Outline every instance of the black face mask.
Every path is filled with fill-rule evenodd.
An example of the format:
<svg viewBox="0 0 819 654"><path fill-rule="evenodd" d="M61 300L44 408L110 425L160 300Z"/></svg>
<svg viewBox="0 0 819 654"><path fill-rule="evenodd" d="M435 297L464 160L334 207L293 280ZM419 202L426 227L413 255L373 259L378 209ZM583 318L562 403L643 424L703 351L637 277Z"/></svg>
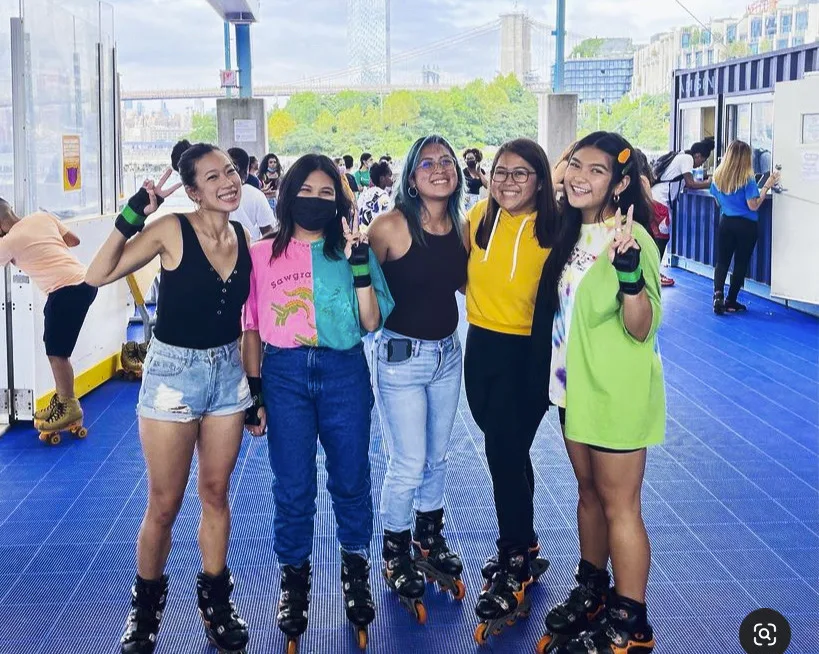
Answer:
<svg viewBox="0 0 819 654"><path fill-rule="evenodd" d="M336 201L315 197L295 197L291 211L294 222L306 231L315 232L324 231L325 228L337 215Z"/></svg>
<svg viewBox="0 0 819 654"><path fill-rule="evenodd" d="M468 159L467 161L466 159L467 167L471 169L476 167L476 160L472 159Z"/></svg>

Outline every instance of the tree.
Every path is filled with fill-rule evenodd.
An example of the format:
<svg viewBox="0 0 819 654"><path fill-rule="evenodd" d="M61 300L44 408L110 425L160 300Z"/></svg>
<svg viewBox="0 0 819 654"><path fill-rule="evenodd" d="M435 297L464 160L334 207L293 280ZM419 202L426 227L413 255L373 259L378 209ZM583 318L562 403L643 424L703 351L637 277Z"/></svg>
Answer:
<svg viewBox="0 0 819 654"><path fill-rule="evenodd" d="M287 136L297 128L298 124L291 114L282 109L276 109L268 116L268 136L271 149L275 150L280 148L284 142Z"/></svg>
<svg viewBox="0 0 819 654"><path fill-rule="evenodd" d="M594 58L598 56L605 40L601 38L590 38L584 40L575 47L570 54L570 58Z"/></svg>
<svg viewBox="0 0 819 654"><path fill-rule="evenodd" d="M578 133L580 137L599 129L618 132L636 147L653 151L667 150L670 125L670 99L665 95L646 95L632 99L625 97L611 105L585 103L582 108Z"/></svg>
<svg viewBox="0 0 819 654"><path fill-rule="evenodd" d="M218 139L217 121L215 113L194 113L192 116L192 127L191 131L186 137L190 142L195 143L203 142L206 143L217 143Z"/></svg>

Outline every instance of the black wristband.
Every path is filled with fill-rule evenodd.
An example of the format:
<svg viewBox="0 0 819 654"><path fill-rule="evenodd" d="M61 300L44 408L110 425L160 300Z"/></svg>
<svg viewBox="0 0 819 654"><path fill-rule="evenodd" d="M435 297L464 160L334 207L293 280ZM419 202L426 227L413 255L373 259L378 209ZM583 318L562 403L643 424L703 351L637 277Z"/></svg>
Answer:
<svg viewBox="0 0 819 654"><path fill-rule="evenodd" d="M636 295L640 293L645 286L645 281L641 271L636 281L630 281L628 282L620 280L619 284L621 292L626 295Z"/></svg>
<svg viewBox="0 0 819 654"><path fill-rule="evenodd" d="M258 409L264 407L262 391L262 383L260 377L249 377L247 379L253 401L253 405L245 410L245 425L257 426L261 423L258 413Z"/></svg>
<svg viewBox="0 0 819 654"><path fill-rule="evenodd" d="M372 285L371 276L368 274L364 275L356 276L353 277L354 288L366 288Z"/></svg>
<svg viewBox="0 0 819 654"><path fill-rule="evenodd" d="M117 216L115 223L115 228L124 236L126 240L130 239L142 230L144 223L137 225L131 223L121 214Z"/></svg>

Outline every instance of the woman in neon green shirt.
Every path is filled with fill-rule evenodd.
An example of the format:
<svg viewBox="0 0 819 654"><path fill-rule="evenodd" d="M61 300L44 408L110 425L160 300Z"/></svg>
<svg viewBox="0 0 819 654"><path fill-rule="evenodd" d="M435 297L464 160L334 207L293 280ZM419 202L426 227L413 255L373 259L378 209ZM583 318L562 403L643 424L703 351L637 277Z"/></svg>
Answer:
<svg viewBox="0 0 819 654"><path fill-rule="evenodd" d="M645 593L650 563L650 546L641 515L640 496L646 460L646 446L662 443L665 427L665 402L662 366L656 347L656 332L660 322L659 253L648 229L652 208L642 189L632 146L618 134L597 131L581 140L570 155L564 181L561 231L542 275L532 333L540 344L541 388L547 387L550 402L559 408L565 444L579 484L578 521L581 557L577 572L578 587L547 616L547 631L538 646L539 653L551 652L562 646L561 653L648 654L654 647L653 631L646 618ZM609 594L610 581L606 568L611 557L616 589Z"/></svg>

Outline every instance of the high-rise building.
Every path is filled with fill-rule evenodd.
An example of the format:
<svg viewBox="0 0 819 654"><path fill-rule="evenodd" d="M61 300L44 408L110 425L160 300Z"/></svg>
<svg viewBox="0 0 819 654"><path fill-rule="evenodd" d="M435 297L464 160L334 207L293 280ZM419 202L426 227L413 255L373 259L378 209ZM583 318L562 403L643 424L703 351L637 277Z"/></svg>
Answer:
<svg viewBox="0 0 819 654"><path fill-rule="evenodd" d="M347 40L350 56L350 66L355 72L353 83L368 85L391 84L390 59L390 0L348 0L347 9Z"/></svg>

